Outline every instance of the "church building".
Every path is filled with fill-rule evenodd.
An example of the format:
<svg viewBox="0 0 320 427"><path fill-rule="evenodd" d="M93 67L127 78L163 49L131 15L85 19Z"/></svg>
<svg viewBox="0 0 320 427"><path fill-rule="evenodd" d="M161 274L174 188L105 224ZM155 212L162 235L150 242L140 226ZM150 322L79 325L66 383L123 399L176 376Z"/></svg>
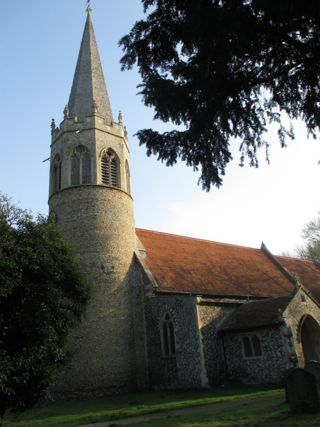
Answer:
<svg viewBox="0 0 320 427"><path fill-rule="evenodd" d="M62 393L114 392L131 390L154 389L203 388L226 383L280 383L289 368L303 365L310 360L320 360L320 268L311 262L287 257L273 256L263 244L260 249L244 247L135 228L130 183L130 168L128 136L120 113L116 122L112 112L91 20L91 11L89 7L69 100L60 125L52 124L49 206L50 214L55 216L58 225L76 253L83 273L91 287L91 299L81 325L70 334L69 345L73 352L72 364L57 379L55 389Z"/></svg>

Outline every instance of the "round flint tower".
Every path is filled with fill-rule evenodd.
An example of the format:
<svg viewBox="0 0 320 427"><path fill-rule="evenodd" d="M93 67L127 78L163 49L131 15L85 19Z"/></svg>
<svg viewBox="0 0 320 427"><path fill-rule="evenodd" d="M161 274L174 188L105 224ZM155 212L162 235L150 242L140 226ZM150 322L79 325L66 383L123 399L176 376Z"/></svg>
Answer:
<svg viewBox="0 0 320 427"><path fill-rule="evenodd" d="M129 153L127 135L122 123L121 112L118 118L118 122L114 122L97 47L89 9L69 101L64 111L64 119L59 128L52 122L52 133L49 204L50 212L56 215L58 225L74 249L80 261L81 268L91 287L91 298L85 319L77 330L73 331L70 337L70 343L74 353L71 367L64 373L58 382L57 389L61 391L116 390L133 388L135 375L134 346L132 330L132 310L129 283L130 269L133 259L135 237L132 200L130 193Z"/></svg>

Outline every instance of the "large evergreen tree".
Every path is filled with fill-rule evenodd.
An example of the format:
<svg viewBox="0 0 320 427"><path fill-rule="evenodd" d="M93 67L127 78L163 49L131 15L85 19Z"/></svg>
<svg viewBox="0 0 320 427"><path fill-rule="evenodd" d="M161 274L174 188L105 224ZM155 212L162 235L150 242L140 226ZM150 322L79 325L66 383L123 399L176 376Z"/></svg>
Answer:
<svg viewBox="0 0 320 427"><path fill-rule="evenodd" d="M287 136L293 137L291 126L285 128L281 121L281 111L286 112L290 119L302 118L313 136L320 126L320 9L318 0L142 0L146 15L145 19L136 23L129 34L123 37L120 42L124 50L122 69L131 68L136 62L142 78L141 91L145 105L154 107L156 118L183 126L161 133L151 129L145 129L138 132L140 143L146 145L148 155L154 154L168 165L173 165L179 158L196 169L201 168L200 180L204 189L209 190L212 185L221 185L226 166L231 159L230 141L239 140L241 153L241 165L247 157L251 165L258 166L257 149L262 146L268 147L264 134L270 121L278 123L280 143L284 145Z"/></svg>
<svg viewBox="0 0 320 427"><path fill-rule="evenodd" d="M88 287L82 278L73 254L58 230L54 222L40 217L35 222L27 212L13 206L8 198L0 194L0 414L8 410L22 410L31 407L45 392L56 369L64 364L68 358L68 352L65 345L68 331L78 323L84 312L88 297Z"/></svg>

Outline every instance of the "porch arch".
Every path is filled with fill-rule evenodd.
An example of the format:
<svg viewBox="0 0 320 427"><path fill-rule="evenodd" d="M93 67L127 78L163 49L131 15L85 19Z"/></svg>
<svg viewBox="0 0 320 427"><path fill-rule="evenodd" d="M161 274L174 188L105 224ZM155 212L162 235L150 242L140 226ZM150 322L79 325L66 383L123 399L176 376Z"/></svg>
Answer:
<svg viewBox="0 0 320 427"><path fill-rule="evenodd" d="M320 327L316 320L310 315L305 315L301 320L300 334L301 338L301 342L304 359L305 364L311 360L315 360L320 362Z"/></svg>

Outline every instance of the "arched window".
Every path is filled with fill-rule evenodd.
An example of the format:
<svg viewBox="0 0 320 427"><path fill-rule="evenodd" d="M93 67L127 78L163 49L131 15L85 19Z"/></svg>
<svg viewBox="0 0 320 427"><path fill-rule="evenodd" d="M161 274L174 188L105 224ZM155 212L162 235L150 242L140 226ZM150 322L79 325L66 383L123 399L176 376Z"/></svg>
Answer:
<svg viewBox="0 0 320 427"><path fill-rule="evenodd" d="M130 173L128 161L126 160L125 166L126 178L126 187L127 193L131 194L130 183Z"/></svg>
<svg viewBox="0 0 320 427"><path fill-rule="evenodd" d="M53 162L52 167L52 193L54 193L60 190L61 188L61 160L59 155L56 155Z"/></svg>
<svg viewBox="0 0 320 427"><path fill-rule="evenodd" d="M169 314L166 314L161 324L161 334L162 354L165 356L174 356L175 354L175 339L174 326Z"/></svg>
<svg viewBox="0 0 320 427"><path fill-rule="evenodd" d="M91 184L91 156L89 150L85 147L79 144L75 149L71 157L71 185Z"/></svg>
<svg viewBox="0 0 320 427"><path fill-rule="evenodd" d="M262 351L261 344L259 337L256 335L252 335L254 336L243 336L242 339L243 349L243 353L246 358L259 357L263 356L262 355Z"/></svg>
<svg viewBox="0 0 320 427"><path fill-rule="evenodd" d="M120 164L119 159L116 153L110 148L106 151L104 151L101 157L101 180L103 184L109 185L115 187L120 188Z"/></svg>

